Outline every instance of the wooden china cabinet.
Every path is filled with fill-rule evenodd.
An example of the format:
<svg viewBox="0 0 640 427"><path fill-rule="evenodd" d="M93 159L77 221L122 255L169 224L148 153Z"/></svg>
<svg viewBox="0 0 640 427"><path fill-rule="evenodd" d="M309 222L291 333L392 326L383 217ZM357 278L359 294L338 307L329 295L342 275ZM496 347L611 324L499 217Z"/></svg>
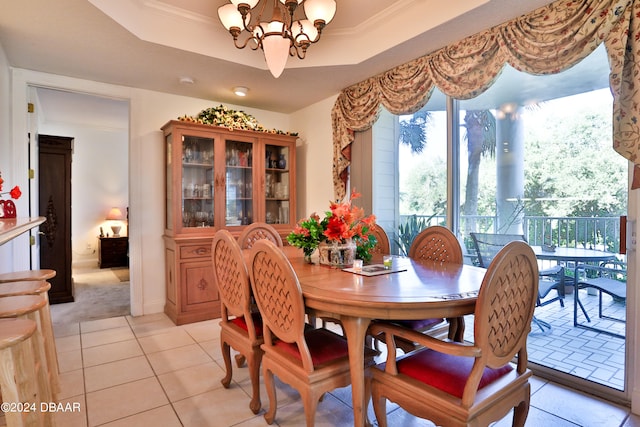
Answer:
<svg viewBox="0 0 640 427"><path fill-rule="evenodd" d="M179 121L170 121L163 127L165 146L166 217L165 221L166 313L177 325L220 317L220 301L211 261L211 245L213 236L218 229L225 228L237 237L246 226L254 222L265 222L274 226L284 238L295 226L295 159L296 137L284 135L244 130L232 130L222 127Z"/></svg>

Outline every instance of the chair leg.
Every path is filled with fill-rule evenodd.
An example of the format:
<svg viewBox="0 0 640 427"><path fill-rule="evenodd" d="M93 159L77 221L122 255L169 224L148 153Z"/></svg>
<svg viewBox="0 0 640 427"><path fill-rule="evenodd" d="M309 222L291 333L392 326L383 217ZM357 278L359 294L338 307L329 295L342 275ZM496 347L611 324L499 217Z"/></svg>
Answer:
<svg viewBox="0 0 640 427"><path fill-rule="evenodd" d="M524 427L528 414L529 410L529 406L530 406L528 401L524 401L514 408L512 427Z"/></svg>
<svg viewBox="0 0 640 427"><path fill-rule="evenodd" d="M236 366L239 368L243 367L244 363L245 365L246 360L245 356L241 354L238 354L235 356Z"/></svg>
<svg viewBox="0 0 640 427"><path fill-rule="evenodd" d="M221 343L221 350L224 361L226 373L225 377L221 381L222 385L226 388L228 388L230 384L232 377L232 368L230 350L230 346L226 342L222 340Z"/></svg>
<svg viewBox="0 0 640 427"><path fill-rule="evenodd" d="M598 290L599 298L599 318L601 318L603 317L602 312L602 291L600 290Z"/></svg>
<svg viewBox="0 0 640 427"><path fill-rule="evenodd" d="M255 415L260 411L261 407L260 394L260 355L255 353L248 358L248 366L252 388L252 398L250 404L250 408Z"/></svg>
<svg viewBox="0 0 640 427"><path fill-rule="evenodd" d="M305 415L306 423L306 427L314 426L315 422L315 417L317 410L317 408L320 397L324 396L324 392L320 395L322 396L318 396L310 390L307 390L302 393L302 397Z"/></svg>
<svg viewBox="0 0 640 427"><path fill-rule="evenodd" d="M381 386L377 383L372 383L371 388L373 408L379 427L387 427L386 408L386 404L387 400L381 393L379 389Z"/></svg>
<svg viewBox="0 0 640 427"><path fill-rule="evenodd" d="M545 328L549 331L551 330L551 326L548 322L540 320L534 316L532 320L532 322L536 324L540 329L542 333L545 333L546 332Z"/></svg>
<svg viewBox="0 0 640 427"><path fill-rule="evenodd" d="M574 286L574 327L578 326L577 317L577 310L578 306L580 307L584 315L587 320L587 322L590 322L590 319L582 303L579 298L578 294L579 290L579 289L578 285Z"/></svg>
<svg viewBox="0 0 640 427"><path fill-rule="evenodd" d="M264 415L265 420L269 425L273 424L276 415L277 405L277 399L273 373L265 366L263 366L263 375L265 387L269 398L269 407L268 411Z"/></svg>

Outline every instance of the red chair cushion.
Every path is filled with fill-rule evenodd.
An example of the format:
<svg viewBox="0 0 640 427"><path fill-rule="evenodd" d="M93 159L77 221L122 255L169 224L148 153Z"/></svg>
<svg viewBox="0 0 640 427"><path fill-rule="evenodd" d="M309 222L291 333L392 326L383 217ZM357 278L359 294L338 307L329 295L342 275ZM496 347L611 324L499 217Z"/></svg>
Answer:
<svg viewBox="0 0 640 427"><path fill-rule="evenodd" d="M342 358L348 358L348 348L346 340L342 337L325 329L310 329L305 332L305 339L311 355L312 361L314 366L318 366ZM300 360L301 358L296 343L288 343L278 340L273 345L278 348Z"/></svg>
<svg viewBox="0 0 640 427"><path fill-rule="evenodd" d="M263 332L263 328L262 319L259 312L254 312L256 313L252 313L252 317L255 330L257 336L262 336ZM233 323L244 330L248 332L248 326L244 318L244 316L240 316L230 320Z"/></svg>
<svg viewBox="0 0 640 427"><path fill-rule="evenodd" d="M440 318L428 318L430 319L412 320L394 320L393 323L397 324L406 328L414 330L423 330L434 326L444 321L444 319Z"/></svg>
<svg viewBox="0 0 640 427"><path fill-rule="evenodd" d="M429 349L425 349L409 356L397 362L398 372L441 390L456 397L462 398L464 388L473 365L474 359L470 357L454 356L441 353ZM497 369L485 368L478 389L482 388L505 375L513 370L512 364L508 364Z"/></svg>

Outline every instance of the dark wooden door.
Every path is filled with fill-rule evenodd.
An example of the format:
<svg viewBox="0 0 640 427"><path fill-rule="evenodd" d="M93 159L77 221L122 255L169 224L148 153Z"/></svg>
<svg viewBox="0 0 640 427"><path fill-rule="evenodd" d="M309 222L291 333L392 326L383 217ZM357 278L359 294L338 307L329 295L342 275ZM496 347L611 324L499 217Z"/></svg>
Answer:
<svg viewBox="0 0 640 427"><path fill-rule="evenodd" d="M57 273L54 278L50 279L51 287L49 294L50 303L74 302L71 266L71 167L73 138L43 135L39 135L38 139L39 155L39 215L48 219L40 227L41 234L40 245L40 267L54 269Z"/></svg>

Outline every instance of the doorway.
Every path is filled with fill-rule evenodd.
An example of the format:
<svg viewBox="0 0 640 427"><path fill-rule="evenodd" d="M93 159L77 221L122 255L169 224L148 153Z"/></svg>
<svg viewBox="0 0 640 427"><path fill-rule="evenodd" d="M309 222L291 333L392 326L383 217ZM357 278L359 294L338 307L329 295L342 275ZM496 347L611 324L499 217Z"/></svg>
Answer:
<svg viewBox="0 0 640 427"><path fill-rule="evenodd" d="M119 308L127 298L126 314L130 313L128 268L99 268L100 240L101 229L110 234L112 222L106 219L112 208L117 207L123 212L127 212L129 195L129 102L83 93L40 87L31 87L29 94L35 108L29 119L32 135L66 135L73 138L71 170L70 257L70 273L74 288L74 303L52 304L52 311L61 312L62 316L56 316L58 322L90 320L85 318L77 319L75 315L81 308L85 288L99 293L99 298L92 311L104 317L109 317L115 301L119 301ZM38 188L43 178L42 172L34 159L35 185ZM120 224L122 228L121 236L128 236L128 223L125 217ZM49 202L35 198L34 203L39 203L34 212L44 212L43 203ZM47 245L46 240L40 236L40 248Z"/></svg>

